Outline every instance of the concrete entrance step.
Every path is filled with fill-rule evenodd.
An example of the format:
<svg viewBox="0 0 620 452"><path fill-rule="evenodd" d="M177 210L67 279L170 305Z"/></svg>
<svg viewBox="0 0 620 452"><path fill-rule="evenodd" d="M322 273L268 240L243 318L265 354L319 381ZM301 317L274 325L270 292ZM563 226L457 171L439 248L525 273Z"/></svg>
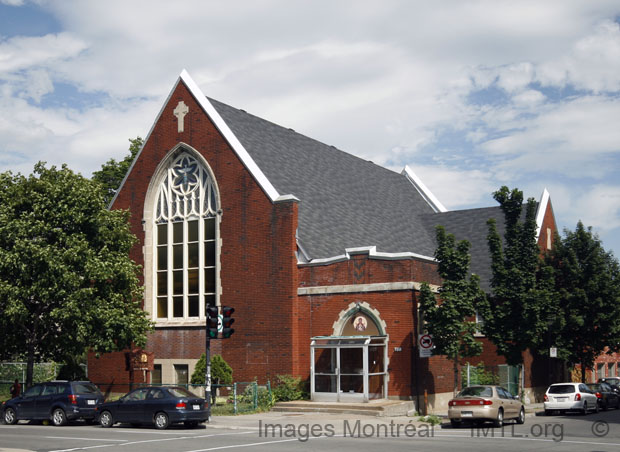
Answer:
<svg viewBox="0 0 620 452"><path fill-rule="evenodd" d="M286 412L290 413L297 412L303 413L314 412L336 414L349 414L381 417L400 416L407 415L414 407L413 401L378 400L365 403L349 403L300 401L284 402L277 402L271 410L277 412Z"/></svg>

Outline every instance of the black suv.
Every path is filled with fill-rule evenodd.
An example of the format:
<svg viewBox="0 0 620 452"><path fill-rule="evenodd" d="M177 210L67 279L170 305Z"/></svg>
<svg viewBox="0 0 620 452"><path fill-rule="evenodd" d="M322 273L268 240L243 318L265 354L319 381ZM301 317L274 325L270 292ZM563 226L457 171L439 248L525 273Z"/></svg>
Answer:
<svg viewBox="0 0 620 452"><path fill-rule="evenodd" d="M53 381L34 385L28 389L20 396L6 401L3 407L5 424L14 424L19 420L50 420L56 426L65 425L68 420L82 419L93 421L96 415L96 409L104 400L102 393L93 383L86 381Z"/></svg>

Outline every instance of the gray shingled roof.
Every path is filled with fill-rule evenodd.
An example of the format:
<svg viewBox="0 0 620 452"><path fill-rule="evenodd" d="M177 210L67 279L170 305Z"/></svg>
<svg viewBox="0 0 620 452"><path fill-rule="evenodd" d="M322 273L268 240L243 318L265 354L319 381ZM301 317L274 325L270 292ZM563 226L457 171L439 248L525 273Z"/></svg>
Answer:
<svg viewBox="0 0 620 452"><path fill-rule="evenodd" d="M470 271L480 276L480 284L484 291L490 290L491 270L491 259L489 251L487 238L488 230L487 221L491 218L495 219L498 232L503 236L505 228L503 215L501 208L497 207L482 208L444 212L426 216L425 221L430 230L434 231L437 225L443 225L447 232L453 234L458 242L464 239L469 241L471 245L470 252L471 258Z"/></svg>
<svg viewBox="0 0 620 452"><path fill-rule="evenodd" d="M432 209L406 177L300 134L209 98L212 104L269 180L281 195L291 194L300 199L298 237L301 245L312 259L328 258L344 254L346 248L376 246L378 252L412 252L432 257L434 253L434 231L429 230L423 219L424 215L432 213Z"/></svg>
<svg viewBox="0 0 620 452"><path fill-rule="evenodd" d="M482 289L489 290L491 275L491 263L487 240L487 220L494 217L501 236L504 232L504 217L500 206L435 213L409 180L404 176L275 124L209 98L212 104L280 195L293 194L300 200L298 236L300 243L311 259L329 258L344 254L346 248L376 246L378 252L399 253L408 252L433 257L436 247L435 226L441 224L458 240L467 239L471 244L471 272L480 275Z"/></svg>

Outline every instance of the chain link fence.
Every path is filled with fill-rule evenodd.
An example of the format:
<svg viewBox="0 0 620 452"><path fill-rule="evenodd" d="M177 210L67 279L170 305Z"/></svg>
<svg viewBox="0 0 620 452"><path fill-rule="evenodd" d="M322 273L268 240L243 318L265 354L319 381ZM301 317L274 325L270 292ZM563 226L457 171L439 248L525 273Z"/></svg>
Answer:
<svg viewBox="0 0 620 452"><path fill-rule="evenodd" d="M261 410L269 410L276 401L272 391L270 381L261 386L256 382L237 382L230 384L212 384L212 415L232 415L255 412ZM26 363L16 362L12 363L0 363L0 401L10 399L10 389L16 378L23 385L26 379ZM106 382L92 382L100 388L107 400L116 400L127 392L140 386L149 386L144 384L137 384ZM57 363L35 363L33 371L33 382L38 383L53 380L57 377L61 365ZM198 396L206 397L205 385L183 384L167 384L160 384L160 386L179 386L184 387Z"/></svg>
<svg viewBox="0 0 620 452"><path fill-rule="evenodd" d="M519 366L502 365L486 366L482 363L475 365L468 364L461 366L461 374L462 388L472 385L500 385L516 396L519 392L519 383L518 379L519 371Z"/></svg>
<svg viewBox="0 0 620 452"><path fill-rule="evenodd" d="M269 410L273 405L275 401L269 380L265 385L260 385L256 382L237 382L229 384L211 384L211 403L213 415L232 415L255 412L261 410ZM200 397L206 398L206 386L194 384L173 384L169 383L155 384L138 384L94 382L104 394L106 400L116 400L129 391L138 387L149 386L172 386L183 387Z"/></svg>
<svg viewBox="0 0 620 452"><path fill-rule="evenodd" d="M19 362L4 362L0 364L0 400L5 400L11 397L9 390L16 378L21 383L23 388L26 377L27 363ZM48 363L35 363L33 369L33 382L40 382L49 381L55 379L57 375L61 365L54 362Z"/></svg>

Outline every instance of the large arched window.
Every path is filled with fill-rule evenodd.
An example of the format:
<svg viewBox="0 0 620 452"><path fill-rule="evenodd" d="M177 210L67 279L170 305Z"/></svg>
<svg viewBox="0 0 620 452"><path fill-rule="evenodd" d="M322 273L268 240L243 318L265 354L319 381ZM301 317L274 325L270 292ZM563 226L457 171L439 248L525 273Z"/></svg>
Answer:
<svg viewBox="0 0 620 452"><path fill-rule="evenodd" d="M154 277L154 301L153 312L155 319L161 321L205 318L205 304L216 305L216 260L217 200L215 184L207 169L188 152L182 151L167 167L161 183L158 188L153 211Z"/></svg>

